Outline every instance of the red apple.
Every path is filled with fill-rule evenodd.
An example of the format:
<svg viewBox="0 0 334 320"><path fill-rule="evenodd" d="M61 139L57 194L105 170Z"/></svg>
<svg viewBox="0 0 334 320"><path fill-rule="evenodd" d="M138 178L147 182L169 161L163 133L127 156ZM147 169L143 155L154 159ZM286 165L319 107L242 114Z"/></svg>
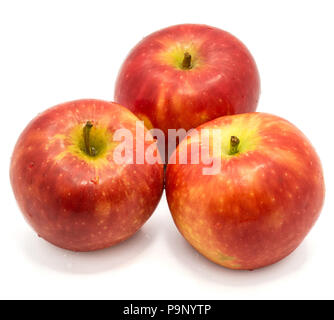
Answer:
<svg viewBox="0 0 334 320"><path fill-rule="evenodd" d="M205 25L185 24L163 29L144 38L130 53L123 65L118 76L115 92L115 101L127 107L143 120L148 128L157 128L164 131L166 138L168 129L183 129L188 130L221 116L255 111L259 99L260 83L257 67L249 51L237 38L222 30Z"/></svg>
<svg viewBox="0 0 334 320"><path fill-rule="evenodd" d="M126 161L122 164L114 161L113 152L120 142L114 142L113 135L118 128L125 128L135 135L137 118L127 109L115 103L93 100L79 100L62 104L49 109L39 115L28 125L19 138L14 150L11 162L10 177L15 196L23 215L39 236L60 247L76 251L91 251L111 246L133 235L149 218L157 205L162 194L163 186L163 164L137 164ZM145 151L153 142L142 141Z"/></svg>
<svg viewBox="0 0 334 320"><path fill-rule="evenodd" d="M202 125L179 144L178 148L173 154L167 167L166 180L166 192L169 206L176 225L187 241L204 256L216 263L232 269L254 269L275 263L290 254L302 241L318 218L324 199L324 183L321 163L315 151L303 133L286 120L272 115L261 113L248 113L244 114L222 117ZM215 174L205 174L210 158L216 167ZM202 155L202 160L195 164L191 164L190 155ZM189 157L181 165L180 154L185 154ZM191 146L196 150L191 153Z"/></svg>

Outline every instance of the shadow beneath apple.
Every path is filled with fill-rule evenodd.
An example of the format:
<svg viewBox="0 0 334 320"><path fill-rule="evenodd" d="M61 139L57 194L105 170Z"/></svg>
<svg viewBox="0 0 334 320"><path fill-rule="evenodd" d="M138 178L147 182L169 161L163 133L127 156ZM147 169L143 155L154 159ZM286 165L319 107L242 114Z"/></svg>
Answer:
<svg viewBox="0 0 334 320"><path fill-rule="evenodd" d="M141 254L147 249L152 242L155 235L154 227L145 226L130 238L112 247L92 252L73 252L59 248L38 237L31 232L27 232L21 239L20 244L23 254L35 263L42 265L60 272L79 274L88 274L104 272L120 267L124 264L130 264Z"/></svg>
<svg viewBox="0 0 334 320"><path fill-rule="evenodd" d="M200 254L175 230L175 232L166 232L165 237L172 252L180 263L184 264L184 265L198 276L203 278L207 281L211 281L217 284L236 286L251 286L280 279L297 271L301 268L307 259L308 251L307 241L304 241L297 249L284 259L272 265L252 271L244 270L231 270L218 265L210 261Z"/></svg>

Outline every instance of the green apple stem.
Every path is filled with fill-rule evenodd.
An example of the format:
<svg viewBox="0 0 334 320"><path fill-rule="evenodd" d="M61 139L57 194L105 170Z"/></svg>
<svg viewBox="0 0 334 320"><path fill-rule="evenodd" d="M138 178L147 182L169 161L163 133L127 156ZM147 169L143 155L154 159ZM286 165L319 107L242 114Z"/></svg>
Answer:
<svg viewBox="0 0 334 320"><path fill-rule="evenodd" d="M234 154L238 153L238 147L240 143L240 142L239 138L235 136L231 136L230 143L230 155L234 155Z"/></svg>
<svg viewBox="0 0 334 320"><path fill-rule="evenodd" d="M94 156L96 155L96 151L94 147L91 147L90 142L90 133L91 129L93 126L92 122L88 121L87 121L83 129L83 133L85 148L85 152L90 156Z"/></svg>
<svg viewBox="0 0 334 320"><path fill-rule="evenodd" d="M185 69L191 69L192 65L191 63L192 57L187 51L186 53L185 51L184 56L182 63L182 68Z"/></svg>

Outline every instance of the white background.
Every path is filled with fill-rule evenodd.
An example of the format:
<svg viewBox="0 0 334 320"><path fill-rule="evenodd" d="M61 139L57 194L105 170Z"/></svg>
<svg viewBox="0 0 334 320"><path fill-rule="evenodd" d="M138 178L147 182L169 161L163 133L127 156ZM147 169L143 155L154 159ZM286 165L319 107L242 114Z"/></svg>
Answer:
<svg viewBox="0 0 334 320"><path fill-rule="evenodd" d="M0 132L1 154L0 273L0 298L43 298L174 299L333 298L334 238L333 170L334 50L334 5L332 1L194 1L68 1L31 1L0 0ZM152 217L133 238L112 248L93 253L74 253L59 249L38 238L23 219L15 202L9 182L8 170L11 152L20 133L29 121L41 111L58 103L80 98L95 98L112 100L114 84L119 67L130 49L144 36L158 29L180 23L204 23L227 30L243 41L251 51L258 65L262 84L262 92L258 110L279 115L291 121L309 137L322 159L327 190L325 205L317 223L301 246L287 258L275 265L254 271L233 271L217 266L201 256L188 245L178 233L172 221L164 196Z"/></svg>

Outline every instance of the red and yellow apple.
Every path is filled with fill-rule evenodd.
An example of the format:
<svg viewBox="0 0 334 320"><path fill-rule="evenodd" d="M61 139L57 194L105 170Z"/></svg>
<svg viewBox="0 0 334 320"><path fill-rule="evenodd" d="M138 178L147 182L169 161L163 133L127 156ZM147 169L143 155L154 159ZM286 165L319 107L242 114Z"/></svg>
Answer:
<svg viewBox="0 0 334 320"><path fill-rule="evenodd" d="M204 256L216 263L232 269L255 269L275 263L290 254L302 241L318 218L324 199L324 182L321 164L317 154L305 136L294 125L279 117L262 113L247 113L239 115L220 117L201 126L181 142L173 154L167 167L166 178L166 191L168 203L176 226L187 241ZM214 174L204 174L204 169L208 167L209 159L219 164L219 170ZM191 156L198 153L203 157L198 163L191 163ZM186 161L181 162L181 154L187 155ZM190 149L197 145L199 149L194 148L195 152ZM220 142L215 147L214 141Z"/></svg>
<svg viewBox="0 0 334 320"><path fill-rule="evenodd" d="M207 25L185 24L165 28L146 37L132 50L122 66L117 79L115 91L115 101L127 107L143 120L148 128L157 128L163 130L167 138L168 129L183 129L188 130L221 116L255 111L259 99L260 83L258 71L255 62L245 45L228 32Z"/></svg>
<svg viewBox="0 0 334 320"><path fill-rule="evenodd" d="M19 138L14 150L11 162L10 177L15 196L23 215L39 236L60 247L76 251L90 251L108 247L128 238L136 232L152 214L160 199L163 189L163 165L158 163L152 164L147 163L137 164L126 159L122 164L114 161L113 152L120 142L114 142L113 135L119 128L126 128L137 140L142 138L135 135L139 119L127 109L115 103L93 100L79 100L62 104L49 109L39 115L28 125ZM145 151L156 143L144 140L141 142ZM136 142L132 148L136 154ZM147 133L147 129L142 129Z"/></svg>

